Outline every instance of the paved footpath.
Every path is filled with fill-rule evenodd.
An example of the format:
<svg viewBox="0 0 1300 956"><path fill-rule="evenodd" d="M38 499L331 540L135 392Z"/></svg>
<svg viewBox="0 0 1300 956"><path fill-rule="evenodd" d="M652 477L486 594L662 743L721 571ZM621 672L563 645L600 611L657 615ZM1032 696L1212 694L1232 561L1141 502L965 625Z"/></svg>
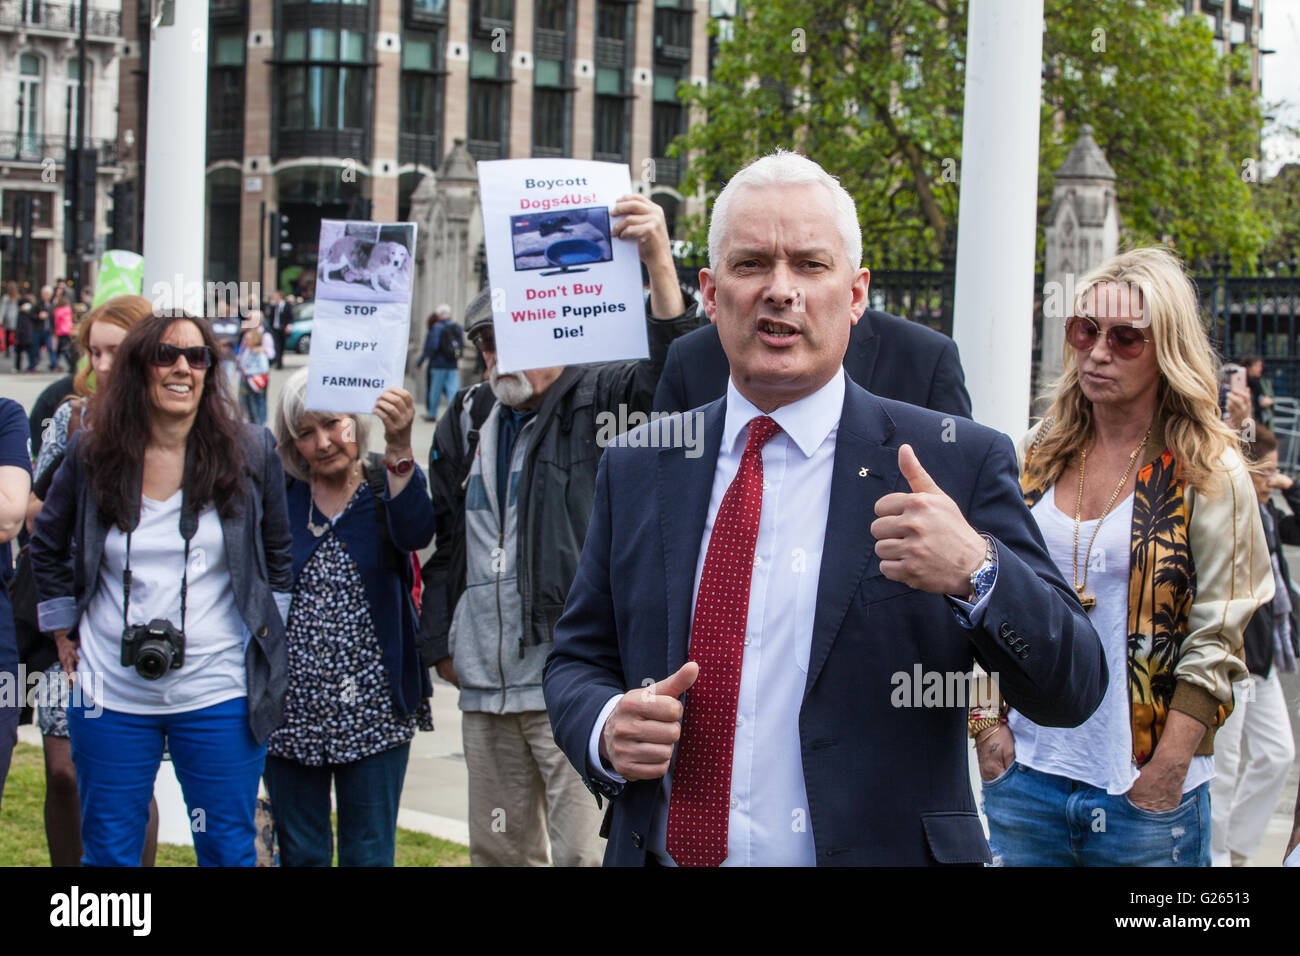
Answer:
<svg viewBox="0 0 1300 956"><path fill-rule="evenodd" d="M433 705L435 732L417 734L413 741L399 815L399 825L461 843L468 843L466 776L455 688L435 677ZM1300 763L1293 763L1261 849L1250 865L1278 866L1289 837ZM190 835L180 789L169 764L163 764L157 786L161 817L160 837L164 842L189 843ZM0 395L13 398L30 410L41 390L58 376L48 373L13 375L11 362L0 357ZM1282 679L1296 740L1300 740L1300 676L1284 674ZM417 413L412 442L418 461L424 468L435 427L423 420L422 410ZM305 364L305 356L288 355L284 371L272 371L267 408L274 410L282 382L293 370ZM31 726L22 728L19 739L39 745L39 734ZM978 800L979 776L972 748L970 765L972 786ZM1300 549L1287 548L1290 566L1300 568Z"/></svg>

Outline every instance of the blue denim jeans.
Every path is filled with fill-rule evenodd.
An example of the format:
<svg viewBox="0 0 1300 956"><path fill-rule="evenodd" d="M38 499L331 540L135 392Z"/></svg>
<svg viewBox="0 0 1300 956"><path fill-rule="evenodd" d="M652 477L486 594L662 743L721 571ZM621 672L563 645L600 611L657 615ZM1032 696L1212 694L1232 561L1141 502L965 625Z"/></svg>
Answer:
<svg viewBox="0 0 1300 956"><path fill-rule="evenodd" d="M393 866L398 807L409 755L409 743L347 764L311 766L275 756L267 758L265 778L270 796L282 866L330 867L334 848L330 793L333 782L337 799L339 866Z"/></svg>
<svg viewBox="0 0 1300 956"><path fill-rule="evenodd" d="M427 405L429 418L436 417L441 398L444 394L449 408L459 388L459 374L457 368L437 368L430 366L428 370L428 386Z"/></svg>
<svg viewBox="0 0 1300 956"><path fill-rule="evenodd" d="M254 739L248 723L247 698L241 697L198 710L175 714L137 715L103 709L97 713L74 701L66 711L81 808L82 863L86 866L139 866L155 781L166 742L189 811L198 866L254 866L256 862L254 813L266 749Z"/></svg>
<svg viewBox="0 0 1300 956"><path fill-rule="evenodd" d="M1125 795L1110 795L1103 789L1060 776L1044 773L1015 762L1001 776L982 784L984 810L990 826L989 844L996 865L1017 866L1210 866L1211 839L1209 781L1184 794L1182 803L1171 811L1155 812L1136 807Z"/></svg>

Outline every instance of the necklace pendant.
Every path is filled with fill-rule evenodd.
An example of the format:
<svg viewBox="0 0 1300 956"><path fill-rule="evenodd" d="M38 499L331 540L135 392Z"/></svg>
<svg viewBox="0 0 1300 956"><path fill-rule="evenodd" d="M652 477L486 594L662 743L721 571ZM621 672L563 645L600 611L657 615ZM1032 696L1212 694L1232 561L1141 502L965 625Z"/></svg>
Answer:
<svg viewBox="0 0 1300 956"><path fill-rule="evenodd" d="M1096 605L1096 598L1092 595L1084 595L1082 587L1075 587L1081 605L1085 611L1089 614Z"/></svg>

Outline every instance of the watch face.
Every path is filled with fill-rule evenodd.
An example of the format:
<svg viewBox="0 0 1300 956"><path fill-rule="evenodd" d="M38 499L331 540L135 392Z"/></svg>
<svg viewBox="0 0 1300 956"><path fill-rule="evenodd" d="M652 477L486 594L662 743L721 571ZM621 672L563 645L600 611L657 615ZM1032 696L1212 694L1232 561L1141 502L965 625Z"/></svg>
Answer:
<svg viewBox="0 0 1300 956"><path fill-rule="evenodd" d="M412 471L414 464L414 460L410 458L406 458L388 466L388 469L399 476L404 476Z"/></svg>
<svg viewBox="0 0 1300 956"><path fill-rule="evenodd" d="M989 589L992 585L996 575L996 570L992 565L983 567L977 574L974 583L976 591L982 594Z"/></svg>

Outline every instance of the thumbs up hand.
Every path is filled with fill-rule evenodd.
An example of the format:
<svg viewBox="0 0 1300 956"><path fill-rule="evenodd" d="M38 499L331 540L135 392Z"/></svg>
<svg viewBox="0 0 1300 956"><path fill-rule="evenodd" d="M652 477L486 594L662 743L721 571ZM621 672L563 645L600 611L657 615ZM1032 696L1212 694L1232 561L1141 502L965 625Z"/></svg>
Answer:
<svg viewBox="0 0 1300 956"><path fill-rule="evenodd" d="M874 509L878 516L869 529L876 539L875 551L881 562L881 571L888 578L926 592L966 598L970 591L970 574L983 562L986 551L986 540L968 524L960 510L923 468L911 446L904 444L899 451L899 466L911 489L911 493L894 493L881 498Z"/></svg>
<svg viewBox="0 0 1300 956"><path fill-rule="evenodd" d="M671 762L674 746L680 736L683 705L677 698L684 694L695 681L699 673L699 664L690 660L673 675L654 684L629 690L619 701L607 719L601 734L599 748L600 758L627 780L658 779L666 774Z"/></svg>

